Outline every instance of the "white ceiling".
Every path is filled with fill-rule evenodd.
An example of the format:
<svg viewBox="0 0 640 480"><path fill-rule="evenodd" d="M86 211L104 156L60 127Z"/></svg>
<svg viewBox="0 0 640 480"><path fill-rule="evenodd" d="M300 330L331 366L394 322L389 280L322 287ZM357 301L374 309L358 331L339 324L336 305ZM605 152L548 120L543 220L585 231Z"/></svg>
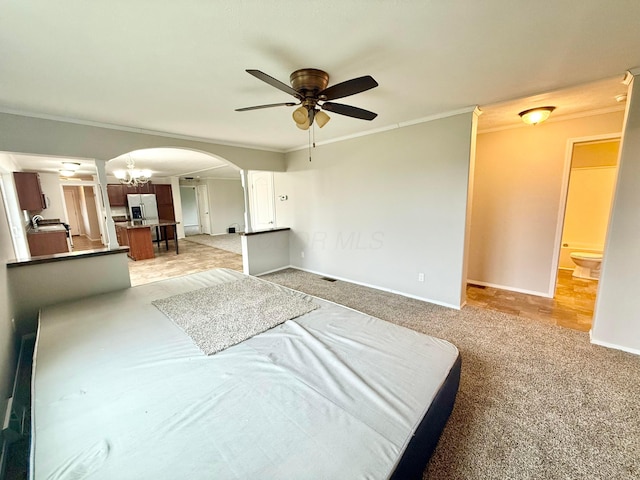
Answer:
<svg viewBox="0 0 640 480"><path fill-rule="evenodd" d="M0 110L143 129L281 151L295 149L307 143L307 133L296 128L286 107L235 113L234 108L287 101L293 98L247 74L244 69L256 68L287 83L290 72L308 66L328 71L332 84L370 73L381 86L338 101L377 112L379 116L371 123L330 113L332 120L321 130L316 128L316 141L321 142L477 105L485 111L479 128L491 128L519 122L517 112L537 102L558 104L557 115L599 108L611 99L612 87L562 98L539 97L547 92L613 79L618 83L626 69L640 67L640 0L522 1L505 0L393 1L349 0L207 1L188 0L177 2L83 0L0 0Z"/></svg>

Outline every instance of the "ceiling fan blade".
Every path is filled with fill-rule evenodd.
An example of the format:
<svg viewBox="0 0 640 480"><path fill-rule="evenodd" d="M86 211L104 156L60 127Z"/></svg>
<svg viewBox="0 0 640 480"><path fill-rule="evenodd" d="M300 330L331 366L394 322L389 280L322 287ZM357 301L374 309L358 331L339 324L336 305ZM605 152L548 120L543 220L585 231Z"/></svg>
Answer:
<svg viewBox="0 0 640 480"><path fill-rule="evenodd" d="M363 92L370 89L377 87L378 83L370 76L364 76L345 81L334 85L325 89L318 94L319 97L325 97L326 100L332 100L341 98Z"/></svg>
<svg viewBox="0 0 640 480"><path fill-rule="evenodd" d="M258 70L252 69L247 69L246 72L274 87L297 98L302 98L298 92L288 85Z"/></svg>
<svg viewBox="0 0 640 480"><path fill-rule="evenodd" d="M377 113L372 112L364 109L347 105L337 103L325 102L321 108L328 111L339 114L351 117L370 121L377 117Z"/></svg>
<svg viewBox="0 0 640 480"><path fill-rule="evenodd" d="M297 103L293 102L286 102L282 103L268 104L263 105L248 107L240 108L234 110L239 112L241 111L245 111L261 109L274 107L283 106L293 106L298 105Z"/></svg>

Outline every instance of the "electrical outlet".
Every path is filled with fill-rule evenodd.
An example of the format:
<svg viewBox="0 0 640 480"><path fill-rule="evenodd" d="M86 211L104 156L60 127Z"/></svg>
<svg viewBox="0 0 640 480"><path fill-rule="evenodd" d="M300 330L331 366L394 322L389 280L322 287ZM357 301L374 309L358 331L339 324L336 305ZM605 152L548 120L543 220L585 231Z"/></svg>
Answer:
<svg viewBox="0 0 640 480"><path fill-rule="evenodd" d="M418 280L419 282L423 282L425 281L425 277L424 273L419 273L418 276Z"/></svg>
<svg viewBox="0 0 640 480"><path fill-rule="evenodd" d="M302 250L300 254L301 258L305 258L305 252L303 251Z"/></svg>

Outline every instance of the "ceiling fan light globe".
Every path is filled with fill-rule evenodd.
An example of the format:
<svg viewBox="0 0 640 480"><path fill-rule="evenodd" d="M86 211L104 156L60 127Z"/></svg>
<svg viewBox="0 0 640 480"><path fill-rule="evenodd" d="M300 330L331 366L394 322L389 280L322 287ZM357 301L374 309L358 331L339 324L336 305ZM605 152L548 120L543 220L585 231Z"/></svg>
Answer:
<svg viewBox="0 0 640 480"><path fill-rule="evenodd" d="M330 117L324 112L320 110L315 113L315 121L317 125L321 128L327 124L330 119Z"/></svg>
<svg viewBox="0 0 640 480"><path fill-rule="evenodd" d="M292 116L296 124L300 125L306 123L304 122L308 122L308 112L306 108L302 106L300 107L299 107L293 111Z"/></svg>
<svg viewBox="0 0 640 480"><path fill-rule="evenodd" d="M301 129L304 130L308 130L310 126L308 119L303 123L297 123L296 121L296 126Z"/></svg>

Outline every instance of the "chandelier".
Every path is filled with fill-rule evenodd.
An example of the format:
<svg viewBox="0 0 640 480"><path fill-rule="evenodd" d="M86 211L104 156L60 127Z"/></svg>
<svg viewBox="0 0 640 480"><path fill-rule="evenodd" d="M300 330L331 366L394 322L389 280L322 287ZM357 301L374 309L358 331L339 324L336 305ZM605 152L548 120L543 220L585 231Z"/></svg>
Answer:
<svg viewBox="0 0 640 480"><path fill-rule="evenodd" d="M129 154L126 159L127 169L125 170L118 170L114 171L114 175L120 182L120 183L132 186L142 185L148 183L152 175L151 171L147 169L136 169L134 161Z"/></svg>

